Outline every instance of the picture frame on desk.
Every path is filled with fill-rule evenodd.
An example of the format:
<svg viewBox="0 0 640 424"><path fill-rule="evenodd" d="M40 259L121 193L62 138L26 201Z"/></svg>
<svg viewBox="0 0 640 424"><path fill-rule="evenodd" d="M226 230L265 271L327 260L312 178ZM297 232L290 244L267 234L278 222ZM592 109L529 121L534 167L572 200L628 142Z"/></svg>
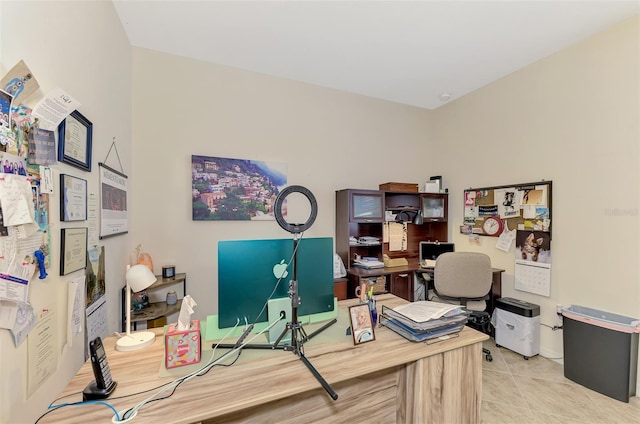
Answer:
<svg viewBox="0 0 640 424"><path fill-rule="evenodd" d="M92 122L75 109L69 116L58 125L58 161L65 163L91 173L92 141Z"/></svg>
<svg viewBox="0 0 640 424"><path fill-rule="evenodd" d="M374 327L372 321L371 312L368 304L361 304L349 307L351 333L353 338L354 345L360 344L375 340L375 336Z"/></svg>

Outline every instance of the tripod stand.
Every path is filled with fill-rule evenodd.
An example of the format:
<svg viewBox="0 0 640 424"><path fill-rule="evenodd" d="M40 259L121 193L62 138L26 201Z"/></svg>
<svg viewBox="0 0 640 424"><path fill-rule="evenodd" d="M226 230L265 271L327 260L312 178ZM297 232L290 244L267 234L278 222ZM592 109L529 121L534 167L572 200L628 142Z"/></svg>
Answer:
<svg viewBox="0 0 640 424"><path fill-rule="evenodd" d="M291 300L291 319L286 324L285 328L273 344L249 344L244 347L246 349L263 349L291 351L301 360L333 400L337 399L338 395L331 387L305 356L304 351L304 343L338 321L335 319L331 320L320 328L310 334L307 334L298 318L298 307L300 302L298 289L297 272L297 253L299 238L294 233L293 246L293 278L290 280L288 293ZM280 345L280 343L290 331L291 333L291 339L289 343ZM238 346L231 344L222 344L217 347L231 349Z"/></svg>

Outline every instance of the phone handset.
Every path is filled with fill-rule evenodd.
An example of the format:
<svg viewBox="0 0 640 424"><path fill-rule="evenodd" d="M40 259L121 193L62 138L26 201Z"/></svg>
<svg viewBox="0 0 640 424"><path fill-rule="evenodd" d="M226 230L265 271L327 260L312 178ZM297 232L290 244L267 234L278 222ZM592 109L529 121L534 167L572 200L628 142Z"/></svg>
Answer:
<svg viewBox="0 0 640 424"><path fill-rule="evenodd" d="M95 379L83 390L83 400L103 399L109 397L118 384L112 380L111 374L107 359L105 350L100 337L97 338L89 342L90 358Z"/></svg>

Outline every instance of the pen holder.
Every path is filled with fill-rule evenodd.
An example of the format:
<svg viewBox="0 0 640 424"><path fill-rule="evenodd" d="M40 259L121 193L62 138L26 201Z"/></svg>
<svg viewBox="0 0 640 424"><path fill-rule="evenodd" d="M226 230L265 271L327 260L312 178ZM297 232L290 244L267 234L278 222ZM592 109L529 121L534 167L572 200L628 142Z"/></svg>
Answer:
<svg viewBox="0 0 640 424"><path fill-rule="evenodd" d="M373 327L375 327L377 323L378 316L377 309L374 307L370 309L370 310L372 322Z"/></svg>

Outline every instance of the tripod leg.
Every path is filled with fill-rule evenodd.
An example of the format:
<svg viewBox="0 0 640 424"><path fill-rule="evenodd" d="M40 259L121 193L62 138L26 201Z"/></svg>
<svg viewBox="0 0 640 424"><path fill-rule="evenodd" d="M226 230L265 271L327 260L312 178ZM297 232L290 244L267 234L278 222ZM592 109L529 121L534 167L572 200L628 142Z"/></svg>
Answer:
<svg viewBox="0 0 640 424"><path fill-rule="evenodd" d="M307 359L302 353L299 357L311 372L318 381L334 401L338 398L338 395Z"/></svg>
<svg viewBox="0 0 640 424"><path fill-rule="evenodd" d="M291 330L292 330L292 326L290 322L288 323L287 323L285 327L279 336L275 341L273 345L274 346L278 346L280 342L287 333ZM293 339L293 334L292 337Z"/></svg>
<svg viewBox="0 0 640 424"><path fill-rule="evenodd" d="M302 342L305 342L309 340L329 327L337 322L337 319L332 320L310 334L308 335L305 334L305 336L302 340Z"/></svg>

